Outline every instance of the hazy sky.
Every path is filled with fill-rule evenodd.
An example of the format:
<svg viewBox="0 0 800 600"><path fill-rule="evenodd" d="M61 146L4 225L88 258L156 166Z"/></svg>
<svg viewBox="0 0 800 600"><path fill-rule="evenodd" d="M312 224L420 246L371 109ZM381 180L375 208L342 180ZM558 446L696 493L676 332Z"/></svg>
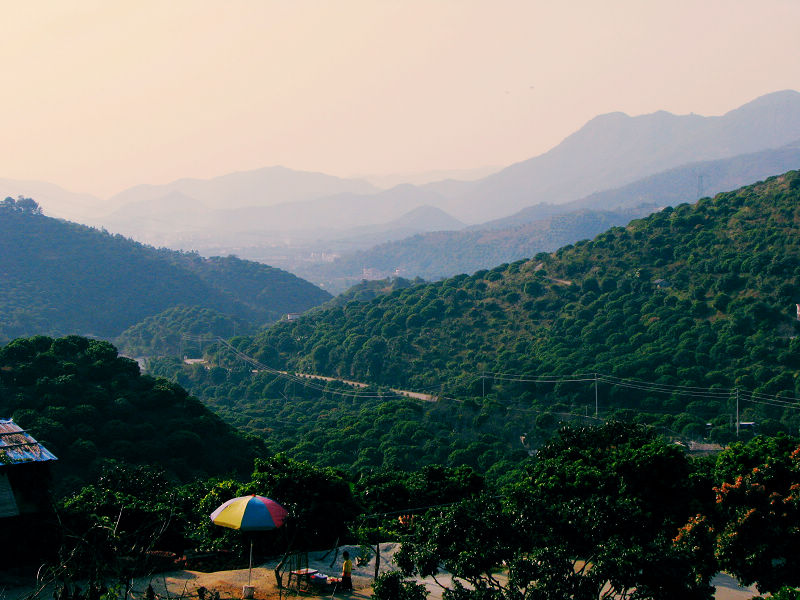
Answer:
<svg viewBox="0 0 800 600"><path fill-rule="evenodd" d="M597 114L614 111L637 115L663 109L679 114L719 115L768 92L800 88L799 0L713 1L364 0L72 1L0 1L0 72L4 81L0 101L0 177L51 181L72 190L107 196L137 183L164 183L182 177L207 177L273 165L345 176L507 165L543 153Z"/></svg>

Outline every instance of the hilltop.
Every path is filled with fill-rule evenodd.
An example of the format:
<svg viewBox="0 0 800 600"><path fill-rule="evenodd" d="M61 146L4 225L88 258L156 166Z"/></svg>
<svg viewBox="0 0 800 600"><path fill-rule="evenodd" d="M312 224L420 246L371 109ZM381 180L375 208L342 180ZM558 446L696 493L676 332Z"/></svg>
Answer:
<svg viewBox="0 0 800 600"><path fill-rule="evenodd" d="M226 338L255 333L257 329L250 322L207 308L180 305L149 317L125 330L113 342L125 356L140 357L152 357L169 355L194 357L202 353L202 343L197 341L198 338L217 336Z"/></svg>
<svg viewBox="0 0 800 600"><path fill-rule="evenodd" d="M118 356L115 348L107 342L72 336L57 339L38 336L18 339L0 348L0 417L11 417L56 455L55 474L60 489L90 481L110 461L121 461L132 465L159 464L170 477L182 481L190 481L196 478L248 472L255 458L264 452L263 444L245 436L226 424L178 386L165 380L141 375L136 362Z"/></svg>
<svg viewBox="0 0 800 600"><path fill-rule="evenodd" d="M9 198L0 204L0 268L3 284L0 288L0 309L5 316L0 327L0 341L38 333L59 335L74 333L111 338L147 317L178 305L200 306L261 325L274 321L287 312L301 312L330 299L328 293L305 281L282 270L230 256L205 259L196 254L148 247L121 236L44 216L33 200L17 201Z"/></svg>

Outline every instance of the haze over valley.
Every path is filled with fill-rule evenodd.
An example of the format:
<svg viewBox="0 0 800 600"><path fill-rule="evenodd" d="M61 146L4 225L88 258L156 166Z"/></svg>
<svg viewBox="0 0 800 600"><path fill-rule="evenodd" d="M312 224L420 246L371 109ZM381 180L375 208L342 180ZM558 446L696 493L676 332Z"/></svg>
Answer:
<svg viewBox="0 0 800 600"><path fill-rule="evenodd" d="M6 187L26 197L41 194L44 213L69 217L159 247L197 251L206 256L233 254L289 270L337 294L358 281L398 275L432 280L509 262L598 234L611 225L622 225L655 209L723 191L800 166L800 93L790 90L768 94L719 117L677 116L663 111L635 118L619 113L598 116L548 152L473 181L444 180L421 185L401 184L382 191L366 181L272 167L207 179L182 179L166 185L139 185L119 193L105 201L63 191L54 185L6 181ZM553 236L553 217L562 222L571 220L582 223ZM487 251L477 232L490 229L493 251ZM462 240L466 250L440 246L445 240Z"/></svg>
<svg viewBox="0 0 800 600"><path fill-rule="evenodd" d="M645 3L634 0L560 3L472 0L319 3L243 0L229 2L76 0L68 3L8 3L0 20L0 62L8 84L0 101L0 496L0 600L280 599L301 593L321 600L342 594L377 600L799 599L800 595L800 47L800 4L787 0Z"/></svg>

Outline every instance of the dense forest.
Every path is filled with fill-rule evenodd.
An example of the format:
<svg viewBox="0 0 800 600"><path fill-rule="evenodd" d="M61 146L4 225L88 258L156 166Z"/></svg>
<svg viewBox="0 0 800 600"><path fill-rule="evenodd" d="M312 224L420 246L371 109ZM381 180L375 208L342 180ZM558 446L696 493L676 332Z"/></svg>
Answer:
<svg viewBox="0 0 800 600"><path fill-rule="evenodd" d="M0 275L4 284L0 287L0 312L4 317L0 326L0 341L33 334L61 335L70 333L87 334L111 338L146 318L178 305L200 306L261 325L275 321L288 312L301 312L331 298L328 293L284 271L233 257L204 259L198 255L148 247L118 235L43 216L34 200L5 198L0 204Z"/></svg>
<svg viewBox="0 0 800 600"><path fill-rule="evenodd" d="M175 306L155 315L148 317L141 322L128 328L114 340L120 352L128 356L141 357L181 356L194 357L202 356L202 344L195 339L211 336L230 337L255 333L257 328L248 321L207 308L183 306Z"/></svg>
<svg viewBox="0 0 800 600"><path fill-rule="evenodd" d="M56 339L39 336L17 339L0 348L0 418L13 418L58 457L55 468L59 489L67 489L86 482L111 461L124 461L132 465L159 464L169 478L185 481L195 478L246 472L251 466L254 458L264 453L263 444L240 433L211 412L179 386L168 381L140 374L137 362L118 356L116 349L107 342L72 336Z"/></svg>
<svg viewBox="0 0 800 600"><path fill-rule="evenodd" d="M691 205L679 205L556 252L431 284L399 290L367 302L350 302L344 306L316 311L296 321L279 324L256 337L235 339L237 349L274 369L323 374L407 389L434 390L442 397L472 398L482 404L541 411L607 415L621 411L631 420L667 428L695 439L708 433L709 422L713 438L723 442L736 434L734 421L755 422L761 432L798 431L800 416L795 399L800 395L800 381L795 377L800 360L796 305L800 291L800 173L792 173ZM259 399L258 383L247 377L235 386L248 391L246 395L229 394L228 403ZM214 360L222 366L232 365L222 351ZM201 386L192 391L207 401L215 392L205 393Z"/></svg>
<svg viewBox="0 0 800 600"><path fill-rule="evenodd" d="M242 364L231 369L204 365L181 366L175 358L152 361L152 374L170 377L202 398L204 403L227 422L246 432L262 439L271 452L284 452L300 460L357 474L379 469L419 469L432 465L472 468L493 480L505 477L517 463L553 434L562 420L585 422L594 420L565 414L556 415L522 406L443 399L436 402L422 402L376 388L356 390L346 385L287 378L268 373L253 373L249 365Z"/></svg>
<svg viewBox="0 0 800 600"><path fill-rule="evenodd" d="M425 283L422 278L407 279L402 277L390 277L385 279L375 280L363 280L359 283L352 286L342 293L317 308L329 308L338 306L342 306L352 301L370 301L382 295L388 294L396 291Z"/></svg>

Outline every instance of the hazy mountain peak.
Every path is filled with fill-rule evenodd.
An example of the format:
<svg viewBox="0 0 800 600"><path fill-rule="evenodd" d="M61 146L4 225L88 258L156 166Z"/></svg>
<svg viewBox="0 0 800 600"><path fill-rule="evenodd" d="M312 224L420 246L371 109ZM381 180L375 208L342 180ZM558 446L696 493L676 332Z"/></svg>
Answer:
<svg viewBox="0 0 800 600"><path fill-rule="evenodd" d="M609 122L613 123L627 120L633 118L629 115L621 111L615 111L607 113L599 114L588 121L584 126L584 128L598 125L599 124L604 124Z"/></svg>
<svg viewBox="0 0 800 600"><path fill-rule="evenodd" d="M594 118L554 148L541 155L513 165L485 179L463 198L459 206L450 205L456 216L474 223L510 214L522 208L539 203L563 204L598 191L621 186L652 174L692 162L720 159L782 146L800 137L800 93L791 89L762 96L722 116L678 115L663 111L632 117L620 112L607 113Z"/></svg>
<svg viewBox="0 0 800 600"><path fill-rule="evenodd" d="M434 206L425 205L417 207L391 222L389 225L399 227L419 226L424 224L424 230L457 230L463 228L464 224L444 211Z"/></svg>
<svg viewBox="0 0 800 600"><path fill-rule="evenodd" d="M114 211L108 218L112 221L119 219L143 217L148 215L161 217L170 216L178 217L182 214L196 211L207 210L204 203L176 189L172 189L157 197L144 199L129 203Z"/></svg>
<svg viewBox="0 0 800 600"><path fill-rule="evenodd" d="M732 114L768 108L800 107L800 92L790 89L786 89L762 95L747 103L726 113L726 116Z"/></svg>
<svg viewBox="0 0 800 600"><path fill-rule="evenodd" d="M281 166L271 166L252 170L235 172L208 179L182 179L163 185L140 185L121 192L110 199L111 205L120 206L137 201L161 198L170 192L176 191L202 202L212 208L228 209L245 207L270 206L291 202L306 201L342 193L363 194L378 192L378 188L363 180L345 179L320 173L294 170Z"/></svg>

